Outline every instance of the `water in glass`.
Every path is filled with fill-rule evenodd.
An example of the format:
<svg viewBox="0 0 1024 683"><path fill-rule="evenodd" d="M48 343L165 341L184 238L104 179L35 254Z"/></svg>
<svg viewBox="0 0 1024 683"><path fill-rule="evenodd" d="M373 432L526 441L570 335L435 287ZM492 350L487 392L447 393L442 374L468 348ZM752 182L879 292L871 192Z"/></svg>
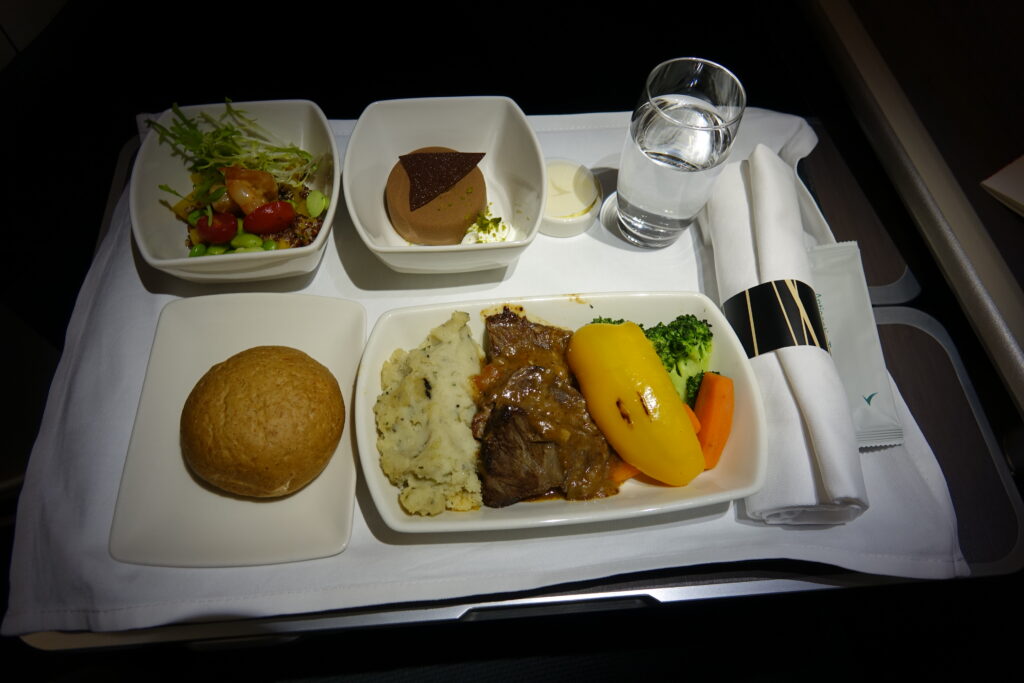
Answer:
<svg viewBox="0 0 1024 683"><path fill-rule="evenodd" d="M706 101L683 95L664 95L646 102L635 112L625 144L620 164L617 199L619 216L625 238L645 246L660 246L674 241L683 229L691 223L707 200L712 186L724 163L734 135L734 128L725 126L723 117Z"/></svg>

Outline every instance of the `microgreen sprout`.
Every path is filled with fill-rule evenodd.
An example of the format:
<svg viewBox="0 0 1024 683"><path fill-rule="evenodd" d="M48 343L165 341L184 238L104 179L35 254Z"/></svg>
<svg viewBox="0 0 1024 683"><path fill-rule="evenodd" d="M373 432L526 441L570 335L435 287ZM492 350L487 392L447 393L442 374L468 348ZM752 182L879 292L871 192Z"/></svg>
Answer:
<svg viewBox="0 0 1024 683"><path fill-rule="evenodd" d="M173 118L167 127L151 119L147 119L147 125L158 133L160 143L168 143L173 155L182 158L191 172L202 176L192 195L202 203L214 202L224 193L222 185L210 193L210 188L223 182L219 169L230 165L269 172L279 184L303 184L317 171L318 161L310 153L294 145L284 143L267 131L243 111L232 106L230 100L225 100L225 111L217 118L203 111L195 118L190 118L176 104L172 105ZM163 184L161 189L181 197L179 193Z"/></svg>

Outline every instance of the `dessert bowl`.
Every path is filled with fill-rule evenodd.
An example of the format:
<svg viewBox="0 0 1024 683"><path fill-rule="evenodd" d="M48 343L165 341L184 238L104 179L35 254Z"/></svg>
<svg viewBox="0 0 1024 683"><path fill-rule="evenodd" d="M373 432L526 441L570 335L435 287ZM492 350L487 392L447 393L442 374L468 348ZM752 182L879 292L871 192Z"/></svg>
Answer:
<svg viewBox="0 0 1024 683"><path fill-rule="evenodd" d="M150 131L143 140L130 180L130 210L133 234L140 253L150 266L185 280L207 282L256 281L307 274L318 267L333 224L340 188L339 163L337 145L326 116L314 102L302 100L230 103L232 107L243 112L284 143L297 145L319 159L318 169L308 186L328 196L323 226L314 241L307 246L250 253L227 254L216 256L189 257L186 242L187 225L175 216L167 204L176 201L174 197L159 187L164 184L182 193L192 187L189 170L182 158L174 156L168 143L161 144L155 131ZM216 118L225 112L225 103L179 107L183 114L193 119L204 112ZM173 119L173 110L167 110L157 118L158 123L169 126Z"/></svg>
<svg viewBox="0 0 1024 683"><path fill-rule="evenodd" d="M411 273L455 273L494 269L511 265L534 240L541 222L546 195L546 169L540 145L522 110L510 98L491 96L387 100L371 103L358 119L348 144L342 177L345 200L355 228L366 246L392 270ZM385 205L385 185L400 156L425 147L444 147L466 153L485 153L478 166L485 178L490 213L510 227L509 240L498 242L432 246L409 243L391 225Z"/></svg>

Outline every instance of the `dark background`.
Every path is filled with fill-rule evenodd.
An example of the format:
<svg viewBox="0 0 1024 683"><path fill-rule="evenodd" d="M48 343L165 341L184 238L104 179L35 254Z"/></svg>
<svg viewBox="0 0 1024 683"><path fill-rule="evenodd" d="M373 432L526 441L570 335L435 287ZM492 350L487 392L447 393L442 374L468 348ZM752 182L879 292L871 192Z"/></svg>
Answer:
<svg viewBox="0 0 1024 683"><path fill-rule="evenodd" d="M497 93L511 97L529 114L631 110L649 69L663 59L692 54L724 63L744 81L749 104L822 120L850 164L876 168L817 37L809 4L799 2L645 5L436 4L416 9L387 4L368 9L306 3L268 5L71 3L0 74L4 225L9 256L0 270L3 310L26 332L21 341L4 340L9 377L20 392L4 467L24 466L80 283L89 267L119 151L134 133L136 113L223 100L312 98L330 118L356 119L366 105L380 98ZM624 678L643 673L681 678L696 672L728 678L857 677L902 666L927 674L962 667L977 671L1016 660L1020 639L1019 576L694 602L649 609L498 622L415 626L323 635L279 647L202 653L176 646L98 653L42 654L9 637L0 642L6 663L23 662L36 680L199 679L304 680L330 676L395 680ZM997 3L854 2L900 63L909 64L911 82L933 115L942 103L926 70L979 51L1019 81L1021 65L1012 26L1019 30L1021 13ZM953 114L936 116L965 147L981 128L948 122ZM4 552L10 554L13 497L5 505ZM1008 138L1006 163L1020 153L1018 129ZM17 356L30 342L36 367L26 369ZM1006 245L1016 267L1020 237Z"/></svg>

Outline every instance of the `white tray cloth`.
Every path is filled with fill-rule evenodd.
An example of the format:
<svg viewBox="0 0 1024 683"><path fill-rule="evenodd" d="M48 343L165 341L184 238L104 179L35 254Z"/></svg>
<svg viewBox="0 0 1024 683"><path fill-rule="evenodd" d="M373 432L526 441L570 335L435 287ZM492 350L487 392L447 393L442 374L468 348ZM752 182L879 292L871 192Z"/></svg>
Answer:
<svg viewBox="0 0 1024 683"><path fill-rule="evenodd" d="M165 304L178 297L238 290L196 285L147 272L143 281L131 248L127 195L123 195L80 293L26 476L20 502L11 572L11 593L2 633L19 634L51 630L121 630L195 619L255 617L514 591L651 569L753 559L786 558L827 563L856 571L920 578L947 578L969 572L959 549L954 513L942 473L897 390L907 443L861 455L872 508L854 522L839 527L803 529L771 528L740 522L732 508L653 517L638 522L478 535L403 536L390 532L378 518L364 485L360 484L351 543L341 555L307 562L231 569L177 569L122 564L110 558L108 544L115 501L158 315ZM359 301L366 307L370 328L384 310L422 303L574 292L708 289L700 267L702 246L692 230L668 249L649 251L632 248L597 225L578 237L563 239L540 235L515 267L504 273L422 276L393 273L364 248L343 210L339 212L334 237L318 273L303 285L269 282L250 289L330 295ZM628 120L626 113L530 117L547 156L576 158L596 170L616 168ZM793 164L812 150L817 138L801 118L750 108L744 118L734 158L747 155L759 141ZM354 121L333 121L340 150L345 150ZM819 242L832 240L819 224L808 224L808 233Z"/></svg>

